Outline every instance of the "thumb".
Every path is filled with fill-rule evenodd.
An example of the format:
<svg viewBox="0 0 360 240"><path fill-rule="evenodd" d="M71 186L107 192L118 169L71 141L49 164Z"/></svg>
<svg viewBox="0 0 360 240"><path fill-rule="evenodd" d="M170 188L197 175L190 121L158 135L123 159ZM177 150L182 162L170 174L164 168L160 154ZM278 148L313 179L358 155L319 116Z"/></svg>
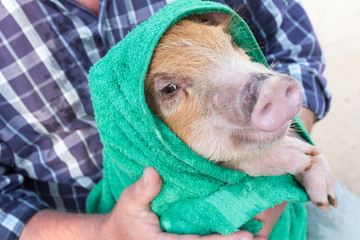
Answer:
<svg viewBox="0 0 360 240"><path fill-rule="evenodd" d="M159 174L154 167L146 167L143 173L143 176L139 179L133 184L125 189L121 195L119 200L122 204L121 205L126 207L130 211L135 211L148 210L150 202L155 198L160 191L162 187L162 180Z"/></svg>

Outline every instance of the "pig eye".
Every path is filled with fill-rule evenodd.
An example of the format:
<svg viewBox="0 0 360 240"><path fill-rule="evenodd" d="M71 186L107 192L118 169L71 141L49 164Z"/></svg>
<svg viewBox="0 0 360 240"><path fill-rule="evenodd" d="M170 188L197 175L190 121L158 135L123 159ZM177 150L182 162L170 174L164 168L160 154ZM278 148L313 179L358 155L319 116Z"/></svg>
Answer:
<svg viewBox="0 0 360 240"><path fill-rule="evenodd" d="M178 88L175 84L169 84L165 86L161 91L163 94L171 94L175 92Z"/></svg>

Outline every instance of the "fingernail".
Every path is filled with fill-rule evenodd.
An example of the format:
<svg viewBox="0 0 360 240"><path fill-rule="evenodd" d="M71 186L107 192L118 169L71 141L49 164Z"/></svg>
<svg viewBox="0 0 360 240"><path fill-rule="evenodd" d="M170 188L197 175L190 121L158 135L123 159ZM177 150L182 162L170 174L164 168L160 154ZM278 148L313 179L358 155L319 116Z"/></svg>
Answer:
<svg viewBox="0 0 360 240"><path fill-rule="evenodd" d="M145 186L146 184L146 187L149 183L149 180L147 175L148 171L148 169L147 171L148 167L146 168L145 169L143 173L142 179Z"/></svg>
<svg viewBox="0 0 360 240"><path fill-rule="evenodd" d="M239 240L252 240L254 238L248 237L244 237Z"/></svg>

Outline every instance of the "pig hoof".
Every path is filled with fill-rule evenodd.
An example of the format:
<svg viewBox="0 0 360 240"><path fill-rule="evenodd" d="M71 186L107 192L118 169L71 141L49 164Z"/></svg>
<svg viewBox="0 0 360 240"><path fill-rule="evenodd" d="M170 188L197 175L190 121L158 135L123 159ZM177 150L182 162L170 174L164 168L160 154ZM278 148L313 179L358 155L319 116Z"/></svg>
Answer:
<svg viewBox="0 0 360 240"><path fill-rule="evenodd" d="M336 196L334 199L332 196L328 195L328 199L330 204L331 205L335 207L337 207L338 204Z"/></svg>
<svg viewBox="0 0 360 240"><path fill-rule="evenodd" d="M320 208L321 210L326 211L330 211L330 206L331 205L320 202L316 202L316 206Z"/></svg>
<svg viewBox="0 0 360 240"><path fill-rule="evenodd" d="M321 150L313 146L312 146L306 154L310 156L316 156L320 154L321 154Z"/></svg>
<svg viewBox="0 0 360 240"><path fill-rule="evenodd" d="M314 160L311 160L310 164L304 169L304 172L309 172L313 170L319 165L320 161L316 159L312 159Z"/></svg>

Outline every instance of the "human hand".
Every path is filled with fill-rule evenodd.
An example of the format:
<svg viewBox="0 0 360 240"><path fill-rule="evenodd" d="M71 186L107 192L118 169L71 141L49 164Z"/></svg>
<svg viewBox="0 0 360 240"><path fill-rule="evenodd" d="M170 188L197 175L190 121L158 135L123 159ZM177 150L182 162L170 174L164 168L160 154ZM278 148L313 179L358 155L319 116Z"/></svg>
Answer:
<svg viewBox="0 0 360 240"><path fill-rule="evenodd" d="M217 234L205 236L203 237L195 235L179 235L162 232L158 218L150 209L150 203L160 191L162 186L162 180L160 176L154 168L148 167L144 170L143 176L137 181L123 191L117 203L114 208L106 217L102 223L100 232L107 234L100 237L104 239L110 239L133 240L137 239L176 240L233 240L238 239L249 240L253 239L251 233L244 231L240 231L228 236Z"/></svg>
<svg viewBox="0 0 360 240"><path fill-rule="evenodd" d="M48 209L39 211L26 224L20 236L20 240L45 240L49 239L56 240L68 239L89 240L93 239L122 240L226 240L252 240L253 237L251 233L244 231L240 231L228 236L217 234L202 237L195 235L179 235L162 232L158 218L150 209L150 203L160 191L162 187L162 180L160 176L154 168L146 168L142 177L132 185L124 190L114 208L109 214L82 214L66 213Z"/></svg>
<svg viewBox="0 0 360 240"><path fill-rule="evenodd" d="M260 213L253 218L260 221L264 224L262 229L258 232L254 238L254 240L267 240L273 228L281 215L286 207L288 203L284 202L272 208L270 208Z"/></svg>

